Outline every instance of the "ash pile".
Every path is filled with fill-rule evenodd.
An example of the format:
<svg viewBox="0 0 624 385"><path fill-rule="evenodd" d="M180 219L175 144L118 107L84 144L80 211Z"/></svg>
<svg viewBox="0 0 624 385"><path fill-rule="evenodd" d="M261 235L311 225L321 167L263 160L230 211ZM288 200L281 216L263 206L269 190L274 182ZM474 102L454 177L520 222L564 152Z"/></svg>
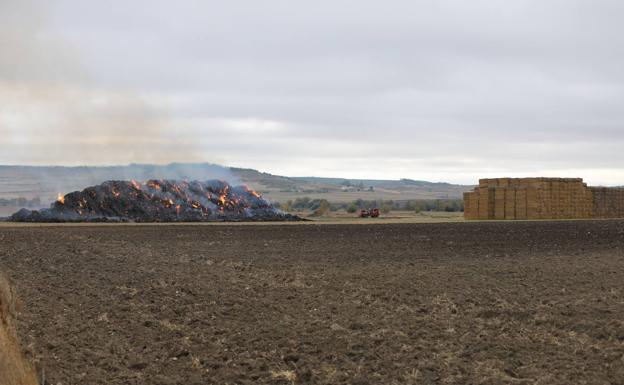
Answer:
<svg viewBox="0 0 624 385"><path fill-rule="evenodd" d="M227 182L216 180L202 182L196 181L150 180L145 183L141 183L134 181L110 181L62 196L47 209L35 210L23 209L12 215L9 220L17 222L196 222L223 221L300 221L299 217L284 213L274 207L257 193L244 186L230 186Z"/></svg>

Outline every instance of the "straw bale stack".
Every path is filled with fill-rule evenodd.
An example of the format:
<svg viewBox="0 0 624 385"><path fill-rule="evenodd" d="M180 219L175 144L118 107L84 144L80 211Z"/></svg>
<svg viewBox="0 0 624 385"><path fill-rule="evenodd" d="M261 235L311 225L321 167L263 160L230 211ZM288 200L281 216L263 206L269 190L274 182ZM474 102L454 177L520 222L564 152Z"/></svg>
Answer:
<svg viewBox="0 0 624 385"><path fill-rule="evenodd" d="M530 219L568 219L591 218L624 218L624 188L614 188L589 187L579 178L543 178L515 178L481 179L478 186L472 191L464 195L466 209L465 214L465 219L495 219L499 220Z"/></svg>

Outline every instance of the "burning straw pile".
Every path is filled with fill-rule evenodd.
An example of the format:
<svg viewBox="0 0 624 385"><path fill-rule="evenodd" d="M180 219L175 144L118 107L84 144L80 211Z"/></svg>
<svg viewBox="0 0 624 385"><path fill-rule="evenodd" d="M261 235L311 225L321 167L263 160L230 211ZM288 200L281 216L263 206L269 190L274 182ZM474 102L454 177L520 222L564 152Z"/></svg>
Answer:
<svg viewBox="0 0 624 385"><path fill-rule="evenodd" d="M11 216L10 220L20 222L98 222L102 221L137 222L197 222L220 221L291 221L301 219L276 209L256 192L244 186L234 187L223 181L190 182L166 180L149 180L144 184L134 181L110 181L59 197L48 209L30 211L24 208Z"/></svg>

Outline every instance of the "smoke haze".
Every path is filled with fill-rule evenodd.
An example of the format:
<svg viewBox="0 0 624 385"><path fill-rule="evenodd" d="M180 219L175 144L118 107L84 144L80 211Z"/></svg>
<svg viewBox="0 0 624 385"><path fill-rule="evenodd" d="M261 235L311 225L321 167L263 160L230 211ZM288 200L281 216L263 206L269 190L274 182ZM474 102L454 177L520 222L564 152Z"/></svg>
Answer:
<svg viewBox="0 0 624 385"><path fill-rule="evenodd" d="M50 23L50 2L18 1L3 1L0 5L0 45L3 51L0 61L0 129L2 150L0 164L125 164L133 162L167 163L171 160L194 161L200 159L191 145L183 148L176 143L165 106L153 106L146 102L137 90L109 87L96 81L82 63L80 50L70 45Z"/></svg>

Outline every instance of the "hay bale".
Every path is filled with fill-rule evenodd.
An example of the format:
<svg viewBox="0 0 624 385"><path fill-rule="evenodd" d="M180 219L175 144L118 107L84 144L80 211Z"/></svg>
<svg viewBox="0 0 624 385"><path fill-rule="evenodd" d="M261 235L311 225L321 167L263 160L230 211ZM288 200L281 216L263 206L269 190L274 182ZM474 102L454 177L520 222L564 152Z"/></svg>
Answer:
<svg viewBox="0 0 624 385"><path fill-rule="evenodd" d="M479 200L478 205L479 215L479 219L489 219L489 205L488 201L489 195L489 187L478 187L478 198Z"/></svg>
<svg viewBox="0 0 624 385"><path fill-rule="evenodd" d="M532 186L531 186L526 189L527 213L527 219L540 219L540 212L539 193L538 189Z"/></svg>
<svg viewBox="0 0 624 385"><path fill-rule="evenodd" d="M496 188L492 187L487 188L487 219L495 219L495 196Z"/></svg>
<svg viewBox="0 0 624 385"><path fill-rule="evenodd" d="M505 219L510 220L516 219L516 188L511 188L511 187L506 190L505 197Z"/></svg>
<svg viewBox="0 0 624 385"><path fill-rule="evenodd" d="M506 188L499 187L494 190L494 219L501 220L505 220L505 200Z"/></svg>
<svg viewBox="0 0 624 385"><path fill-rule="evenodd" d="M464 193L464 218L470 220L474 220L479 219L479 207L478 192L474 191Z"/></svg>
<svg viewBox="0 0 624 385"><path fill-rule="evenodd" d="M515 208L516 214L516 218L521 220L528 219L527 210L527 187L523 187L516 190Z"/></svg>

